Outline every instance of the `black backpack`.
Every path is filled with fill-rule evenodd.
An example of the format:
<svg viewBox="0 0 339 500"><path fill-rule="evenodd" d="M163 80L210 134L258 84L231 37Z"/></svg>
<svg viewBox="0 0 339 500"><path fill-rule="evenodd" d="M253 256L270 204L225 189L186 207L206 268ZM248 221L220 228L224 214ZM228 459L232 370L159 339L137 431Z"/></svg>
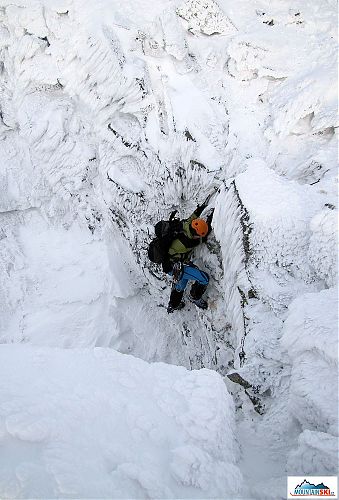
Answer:
<svg viewBox="0 0 339 500"><path fill-rule="evenodd" d="M150 243L148 249L148 256L151 261L157 264L166 264L169 259L168 251L172 243L176 238L183 228L183 222L178 219L174 219L176 211L171 214L169 221L160 220L154 227L156 236Z"/></svg>

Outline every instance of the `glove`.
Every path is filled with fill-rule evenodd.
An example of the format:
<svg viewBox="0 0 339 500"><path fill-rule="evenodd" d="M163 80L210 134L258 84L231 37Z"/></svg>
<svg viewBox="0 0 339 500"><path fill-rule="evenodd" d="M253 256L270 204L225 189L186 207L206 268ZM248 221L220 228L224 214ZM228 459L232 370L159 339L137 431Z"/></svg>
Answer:
<svg viewBox="0 0 339 500"><path fill-rule="evenodd" d="M209 227L211 227L211 224L214 212L214 208L212 208L206 219L206 221Z"/></svg>
<svg viewBox="0 0 339 500"><path fill-rule="evenodd" d="M162 266L163 272L167 274L171 272L173 267L173 266L169 259L166 259L162 264Z"/></svg>
<svg viewBox="0 0 339 500"><path fill-rule="evenodd" d="M199 217L204 210L207 206L206 204L201 204L203 205L198 205L196 209L195 210L196 215Z"/></svg>
<svg viewBox="0 0 339 500"><path fill-rule="evenodd" d="M194 211L197 213L198 217L208 205L212 197L216 194L216 190L213 191L215 192L210 193L202 204L197 206L197 209Z"/></svg>

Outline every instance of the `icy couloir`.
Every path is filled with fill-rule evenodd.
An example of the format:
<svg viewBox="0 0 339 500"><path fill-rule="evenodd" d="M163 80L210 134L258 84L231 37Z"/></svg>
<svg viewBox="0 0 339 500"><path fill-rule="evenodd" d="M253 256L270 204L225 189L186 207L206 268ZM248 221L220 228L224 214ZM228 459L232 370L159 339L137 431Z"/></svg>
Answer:
<svg viewBox="0 0 339 500"><path fill-rule="evenodd" d="M70 350L7 345L0 348L0 492L7 498L29 498L206 498L235 497L241 488L242 476L235 464L234 413L233 402L220 376L210 370L188 371L184 368L161 363L149 364L139 359L103 348Z"/></svg>

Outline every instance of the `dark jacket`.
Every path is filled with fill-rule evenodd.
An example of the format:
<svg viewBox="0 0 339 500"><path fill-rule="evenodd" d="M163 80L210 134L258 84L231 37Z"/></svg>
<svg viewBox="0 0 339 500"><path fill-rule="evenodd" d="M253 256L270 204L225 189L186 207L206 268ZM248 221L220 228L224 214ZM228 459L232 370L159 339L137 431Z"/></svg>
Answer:
<svg viewBox="0 0 339 500"><path fill-rule="evenodd" d="M191 222L195 219L199 217L205 208L205 206L198 206L188 219L182 221L183 225L182 231L172 243L168 251L169 257L168 261L163 267L164 272L171 272L174 262L178 262L186 263L190 261L191 255L195 247L206 241L207 237L211 230L210 221L211 223L211 215L207 220L209 228L208 234L204 237L199 238L195 238L191 231Z"/></svg>

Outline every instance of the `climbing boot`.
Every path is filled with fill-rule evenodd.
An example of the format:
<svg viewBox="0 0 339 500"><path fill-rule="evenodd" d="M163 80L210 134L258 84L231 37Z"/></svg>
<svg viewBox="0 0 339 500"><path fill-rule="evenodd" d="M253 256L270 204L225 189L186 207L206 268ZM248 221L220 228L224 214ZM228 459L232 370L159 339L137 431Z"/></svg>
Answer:
<svg viewBox="0 0 339 500"><path fill-rule="evenodd" d="M208 308L208 304L206 300L202 299L202 296L205 291L207 287L207 285L203 285L196 282L192 285L190 292L189 299L199 308L203 309L207 309Z"/></svg>
<svg viewBox="0 0 339 500"><path fill-rule="evenodd" d="M178 306L174 307L170 304L168 305L167 310L168 313L172 313L172 312L180 310L185 307L185 302L183 301L181 301Z"/></svg>
<svg viewBox="0 0 339 500"><path fill-rule="evenodd" d="M207 288L207 285L203 285L199 283L195 282L191 287L190 291L190 295L192 299L196 300L201 298Z"/></svg>
<svg viewBox="0 0 339 500"><path fill-rule="evenodd" d="M206 310L208 308L208 304L207 301L201 298L197 299L195 299L191 296L189 296L191 302L195 304L198 308Z"/></svg>
<svg viewBox="0 0 339 500"><path fill-rule="evenodd" d="M184 291L178 291L173 287L171 291L171 293L169 303L167 308L167 312L170 313L174 311L175 310L179 310L183 308L185 304L182 300L183 295Z"/></svg>

